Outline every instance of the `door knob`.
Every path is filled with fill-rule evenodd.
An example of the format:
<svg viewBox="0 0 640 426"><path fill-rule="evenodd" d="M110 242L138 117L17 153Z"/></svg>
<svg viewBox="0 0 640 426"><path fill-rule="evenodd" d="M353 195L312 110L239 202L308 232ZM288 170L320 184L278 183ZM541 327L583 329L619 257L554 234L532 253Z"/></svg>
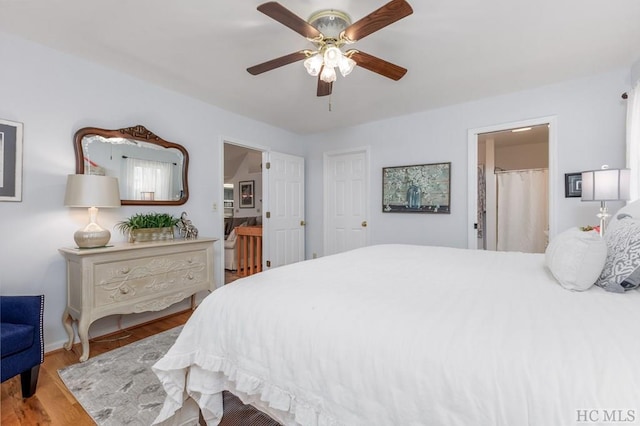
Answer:
<svg viewBox="0 0 640 426"><path fill-rule="evenodd" d="M362 221L361 226L363 227L367 227L367 221Z"/></svg>
<svg viewBox="0 0 640 426"><path fill-rule="evenodd" d="M303 220L301 220L300 223L301 226L305 226L306 224L307 223Z"/></svg>

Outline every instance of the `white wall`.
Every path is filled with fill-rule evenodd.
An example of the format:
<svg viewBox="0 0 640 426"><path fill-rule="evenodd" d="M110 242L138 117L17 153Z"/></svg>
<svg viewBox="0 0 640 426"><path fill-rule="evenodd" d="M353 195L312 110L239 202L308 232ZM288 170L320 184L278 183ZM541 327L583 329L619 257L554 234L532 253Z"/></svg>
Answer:
<svg viewBox="0 0 640 426"><path fill-rule="evenodd" d="M73 233L88 221L87 210L65 208L63 204L66 175L75 173L75 159L72 140L76 129L89 126L113 129L141 124L165 139L185 145L190 154L189 173L190 199L184 206L162 207L161 211L178 215L185 210L202 236L222 237L222 141L228 137L296 155L303 155L303 147L295 135L160 88L128 76L15 37L0 34L0 50L4 59L0 71L0 117L24 123L23 202L0 202L0 294L45 294L45 336L46 350L58 349L66 338L61 319L65 304L65 264L57 248L74 245ZM115 223L135 213L161 210L150 206L125 206L119 209L104 209L100 211L99 222L109 230ZM89 331L92 337L116 329L117 316L96 321ZM159 315L147 313L122 317L122 327ZM218 278L223 280L223 269L220 262L222 246L218 242L215 255ZM112 241L123 241L125 237L112 230ZM172 310L183 309L188 305L181 303ZM214 201L220 206L217 213L212 208Z"/></svg>
<svg viewBox="0 0 640 426"><path fill-rule="evenodd" d="M547 168L549 163L548 150L548 142L536 143L513 145L504 144L496 146L495 151L495 165L505 170L518 170L538 168Z"/></svg>
<svg viewBox="0 0 640 426"><path fill-rule="evenodd" d="M505 170L516 170L536 168L544 168L548 167L549 160L548 149L550 135L549 126L537 126L533 132L523 132L515 133L511 130L491 132L487 134L480 134L477 138L477 160L478 164L485 164L487 161L485 153L486 145L485 141L493 141L495 144L495 167Z"/></svg>
<svg viewBox="0 0 640 426"><path fill-rule="evenodd" d="M366 146L371 146L371 161L370 176L372 189L369 222L372 244L398 242L463 247L467 246L467 130L542 117L553 116L557 117L558 139L557 155L556 212L558 230L563 230L571 226L594 223L598 206L572 198L564 198L564 173L597 168L604 163L614 167L624 166L626 103L619 97L630 85L630 69L623 69L592 77L400 117L308 137L307 194L322 194L322 152ZM451 214L417 214L381 213L382 167L452 161L451 202ZM323 253L323 207L321 198L307 198L307 253Z"/></svg>

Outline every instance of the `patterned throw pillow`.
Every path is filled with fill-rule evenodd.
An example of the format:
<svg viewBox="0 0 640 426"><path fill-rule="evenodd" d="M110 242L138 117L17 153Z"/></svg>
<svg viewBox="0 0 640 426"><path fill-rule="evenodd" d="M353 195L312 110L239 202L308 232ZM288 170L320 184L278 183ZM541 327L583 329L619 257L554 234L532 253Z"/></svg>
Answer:
<svg viewBox="0 0 640 426"><path fill-rule="evenodd" d="M629 217L624 217L617 221L614 227L608 229L604 239L607 243L607 259L604 267L596 284L608 291L622 293L628 290L634 289L640 287L640 221Z"/></svg>

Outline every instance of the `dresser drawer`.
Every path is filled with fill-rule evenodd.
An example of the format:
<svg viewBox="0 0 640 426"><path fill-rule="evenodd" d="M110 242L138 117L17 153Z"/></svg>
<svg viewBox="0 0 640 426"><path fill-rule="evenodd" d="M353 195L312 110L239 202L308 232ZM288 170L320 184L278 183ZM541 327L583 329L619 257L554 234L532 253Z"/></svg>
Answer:
<svg viewBox="0 0 640 426"><path fill-rule="evenodd" d="M204 250L170 254L158 257L154 256L134 258L107 263L96 264L94 270L94 295L93 306L101 307L122 302L131 302L135 300L161 296L165 294L179 292L180 290L200 286L210 281L212 272L207 267L207 254Z"/></svg>

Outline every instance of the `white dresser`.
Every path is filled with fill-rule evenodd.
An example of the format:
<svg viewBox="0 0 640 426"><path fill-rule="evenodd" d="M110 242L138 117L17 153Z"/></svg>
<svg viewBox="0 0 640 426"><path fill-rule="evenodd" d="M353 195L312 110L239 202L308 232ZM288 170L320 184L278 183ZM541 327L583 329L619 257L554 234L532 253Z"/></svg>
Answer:
<svg viewBox="0 0 640 426"><path fill-rule="evenodd" d="M192 308L196 307L194 293L205 290L211 291L215 289L213 265L213 246L217 238L201 238L188 240L182 239L144 243L117 243L109 247L90 249L64 248L58 249L67 262L67 305L62 320L69 337L68 341L64 346L67 351L71 349L75 338L72 321L78 321L78 333L82 346L81 363L89 358L88 330L93 321L109 315L159 311L192 295Z"/></svg>

